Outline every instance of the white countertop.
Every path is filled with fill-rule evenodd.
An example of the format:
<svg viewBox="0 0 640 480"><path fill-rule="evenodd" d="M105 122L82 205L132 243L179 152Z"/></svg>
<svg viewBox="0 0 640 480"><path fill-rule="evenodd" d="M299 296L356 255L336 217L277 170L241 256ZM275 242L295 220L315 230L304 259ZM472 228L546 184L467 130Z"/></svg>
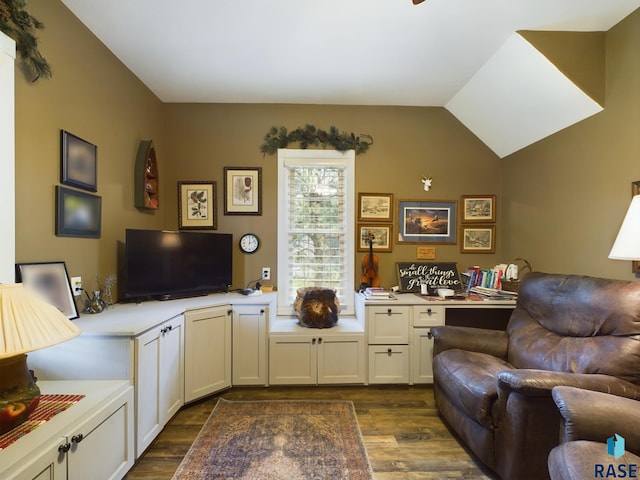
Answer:
<svg viewBox="0 0 640 480"><path fill-rule="evenodd" d="M276 293L269 293L253 296L249 296L234 292L229 293L219 293L189 298L160 301L147 301L140 303L129 303L117 304L97 314L81 313L81 317L72 321L79 327L84 335L135 336L165 321L182 314L186 311L229 304L238 305L268 305L276 300Z"/></svg>

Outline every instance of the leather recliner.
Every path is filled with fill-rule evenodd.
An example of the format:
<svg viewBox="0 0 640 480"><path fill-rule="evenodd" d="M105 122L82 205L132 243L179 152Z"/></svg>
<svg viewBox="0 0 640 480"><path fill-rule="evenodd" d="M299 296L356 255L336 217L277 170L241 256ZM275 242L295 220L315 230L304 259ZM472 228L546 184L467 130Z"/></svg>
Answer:
<svg viewBox="0 0 640 480"><path fill-rule="evenodd" d="M637 432L640 421L640 402L628 398L571 387L560 386L553 389L552 395L562 417L561 444L552 450L548 459L548 468L552 480L583 480L589 478L637 478L640 473L640 439ZM607 444L608 440L622 442L620 437L624 438L624 443L619 443L620 452L610 452Z"/></svg>
<svg viewBox="0 0 640 480"><path fill-rule="evenodd" d="M517 303L505 331L449 326L433 327L434 345L433 372L436 403L442 417L481 461L505 480L536 479L548 478L547 459L550 452L559 442L560 415L551 395L554 386L567 385L640 399L640 282L613 280L574 275L547 274L535 272L526 275L520 285Z"/></svg>

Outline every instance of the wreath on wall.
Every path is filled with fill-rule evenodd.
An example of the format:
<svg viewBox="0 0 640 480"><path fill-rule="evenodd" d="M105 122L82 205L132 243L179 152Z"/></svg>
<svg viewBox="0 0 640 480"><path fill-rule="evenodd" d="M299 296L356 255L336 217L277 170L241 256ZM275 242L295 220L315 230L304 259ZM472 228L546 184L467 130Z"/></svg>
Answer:
<svg viewBox="0 0 640 480"><path fill-rule="evenodd" d="M45 26L25 10L26 3L25 0L0 0L0 30L13 39L16 43L16 49L34 82L41 78L50 78L52 75L52 70L46 59L41 55L38 49L37 39L34 33L36 29L41 29Z"/></svg>
<svg viewBox="0 0 640 480"><path fill-rule="evenodd" d="M301 149L305 149L310 146L322 146L324 149L330 146L339 151L354 150L356 154L365 153L373 142L372 136L365 134L360 134L357 136L353 133L341 132L334 126L330 127L329 131L318 129L315 126L307 124L304 128L300 127L290 132L287 131L286 127L277 127L273 126L265 136L264 141L260 148L263 155L270 154L275 154L279 148L285 148L291 143L298 143Z"/></svg>

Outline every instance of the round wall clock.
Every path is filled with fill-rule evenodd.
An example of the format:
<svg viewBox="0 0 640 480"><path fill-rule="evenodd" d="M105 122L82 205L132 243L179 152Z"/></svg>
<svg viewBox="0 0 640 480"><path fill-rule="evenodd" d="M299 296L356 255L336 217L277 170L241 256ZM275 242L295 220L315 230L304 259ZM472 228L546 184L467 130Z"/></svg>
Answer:
<svg viewBox="0 0 640 480"><path fill-rule="evenodd" d="M245 233L240 239L239 243L240 249L243 253L247 254L251 254L257 251L260 245L260 241L257 235L250 233Z"/></svg>

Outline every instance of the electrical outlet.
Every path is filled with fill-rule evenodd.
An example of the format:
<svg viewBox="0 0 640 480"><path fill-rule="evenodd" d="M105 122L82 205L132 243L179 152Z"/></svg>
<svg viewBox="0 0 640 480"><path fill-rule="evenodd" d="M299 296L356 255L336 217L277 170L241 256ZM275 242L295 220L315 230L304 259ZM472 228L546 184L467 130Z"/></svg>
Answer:
<svg viewBox="0 0 640 480"><path fill-rule="evenodd" d="M82 278L80 277L71 277L71 285L74 296L80 296L82 292Z"/></svg>
<svg viewBox="0 0 640 480"><path fill-rule="evenodd" d="M263 267L262 269L262 273L261 278L264 280L270 280L270 267Z"/></svg>

